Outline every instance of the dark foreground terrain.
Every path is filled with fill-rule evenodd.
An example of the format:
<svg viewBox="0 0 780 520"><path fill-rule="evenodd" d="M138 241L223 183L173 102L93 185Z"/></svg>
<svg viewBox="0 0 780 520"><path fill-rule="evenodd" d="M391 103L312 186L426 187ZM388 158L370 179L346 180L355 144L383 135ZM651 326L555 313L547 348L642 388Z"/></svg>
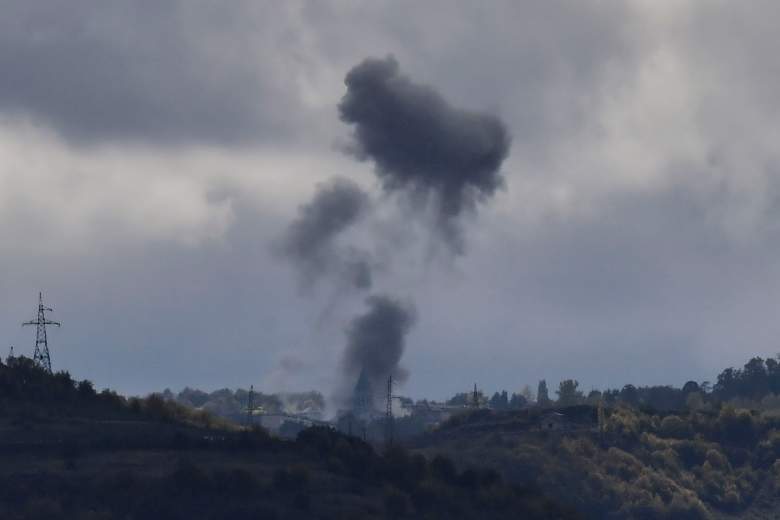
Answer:
<svg viewBox="0 0 780 520"><path fill-rule="evenodd" d="M89 382L75 382L65 373L48 375L25 358L12 358L0 367L0 519L172 519L215 518L247 519L496 518L563 519L580 517L546 498L532 485L509 485L497 471L468 466L457 470L448 458L437 456L427 458L398 447L380 451L360 440L323 427L304 430L294 442L275 439L258 429L244 430L159 398L125 399L110 392L96 393Z"/></svg>
<svg viewBox="0 0 780 520"><path fill-rule="evenodd" d="M685 400L686 408L662 411L617 400L610 405L540 406L518 410L473 409L400 446L378 447L326 427L304 429L295 440L276 439L260 428L247 429L155 395L127 399L108 391L96 393L89 381L74 382L67 373L47 374L25 358L10 358L0 369L0 519L222 519L373 519L387 518L540 519L780 519L780 416L775 405L776 389L770 385L745 397L722 382L736 381L749 390L756 371L737 372L736 377L720 378L714 391Z"/></svg>

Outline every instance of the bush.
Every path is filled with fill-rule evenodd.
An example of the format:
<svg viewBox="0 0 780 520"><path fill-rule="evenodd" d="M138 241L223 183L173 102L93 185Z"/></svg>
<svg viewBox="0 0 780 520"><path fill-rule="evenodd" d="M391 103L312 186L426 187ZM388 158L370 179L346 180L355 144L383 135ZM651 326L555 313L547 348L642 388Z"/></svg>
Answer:
<svg viewBox="0 0 780 520"><path fill-rule="evenodd" d="M689 423L678 416L674 415L670 415L661 420L660 432L664 437L681 439L690 438L691 434L691 428Z"/></svg>
<svg viewBox="0 0 780 520"><path fill-rule="evenodd" d="M718 451L714 449L709 449L706 454L706 459L712 467L718 470L731 470L730 466L725 456Z"/></svg>
<svg viewBox="0 0 780 520"><path fill-rule="evenodd" d="M718 417L718 425L720 429L721 439L725 442L740 445L749 445L755 441L756 433L756 427L755 422L750 412L746 410L736 410L730 406L725 406L721 411Z"/></svg>

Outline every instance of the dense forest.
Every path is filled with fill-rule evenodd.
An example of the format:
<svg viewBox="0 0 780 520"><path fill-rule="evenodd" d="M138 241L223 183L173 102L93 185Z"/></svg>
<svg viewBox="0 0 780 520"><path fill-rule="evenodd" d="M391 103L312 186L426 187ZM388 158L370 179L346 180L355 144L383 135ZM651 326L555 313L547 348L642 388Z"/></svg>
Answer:
<svg viewBox="0 0 780 520"><path fill-rule="evenodd" d="M572 406L582 404L614 406L623 404L649 411L679 411L730 402L740 408L780 412L780 355L774 358L753 357L741 368L727 368L718 375L715 383L689 381L678 387L667 385L637 387L629 383L620 389L594 390L584 393L576 379L561 380L552 397L545 380L540 380L536 396L527 387L519 393L509 393L505 390L496 392L490 397L477 391L478 404L496 410L517 410L533 406ZM469 393L459 393L446 402L450 405L473 405L474 395Z"/></svg>
<svg viewBox="0 0 780 520"><path fill-rule="evenodd" d="M570 505L590 518L714 518L720 514L743 518L750 512L756 518L774 518L780 486L780 418L723 404L719 409L653 414L625 405L604 409L602 421L595 420L597 409L584 405L550 412L538 411L500 412L484 409L457 416L434 432L415 441L416 449L429 455L446 455L463 465L478 463L495 468L511 482L520 484L532 482L549 495ZM567 418L562 431L537 431L545 413L558 413ZM591 408L592 421L578 421L567 417Z"/></svg>
<svg viewBox="0 0 780 520"><path fill-rule="evenodd" d="M748 361L742 369L727 368L718 376L716 384L689 382L678 388L668 386L638 387L627 385L621 389L583 394L574 380L564 380L559 386L556 399L537 399L537 406L523 409L495 407L479 409L454 417L435 431L415 440L416 447L425 453L452 456L458 464L481 463L497 469L513 483L532 482L548 494L593 518L776 518L780 505L780 378L777 359L755 358ZM561 418L561 431L537 431L539 425L550 413Z"/></svg>

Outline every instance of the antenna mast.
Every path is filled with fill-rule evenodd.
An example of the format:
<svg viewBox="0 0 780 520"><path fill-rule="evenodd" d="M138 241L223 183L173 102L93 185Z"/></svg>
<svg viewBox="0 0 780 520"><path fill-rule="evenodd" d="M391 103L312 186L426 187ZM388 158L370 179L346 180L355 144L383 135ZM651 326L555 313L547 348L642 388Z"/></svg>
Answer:
<svg viewBox="0 0 780 520"><path fill-rule="evenodd" d="M25 322L21 326L36 325L36 338L33 361L49 373L52 373L50 354L47 339L46 325L62 326L59 322L47 320L45 314L47 312L53 312L53 309L44 306L42 298L42 293L39 292L39 301L37 319Z"/></svg>

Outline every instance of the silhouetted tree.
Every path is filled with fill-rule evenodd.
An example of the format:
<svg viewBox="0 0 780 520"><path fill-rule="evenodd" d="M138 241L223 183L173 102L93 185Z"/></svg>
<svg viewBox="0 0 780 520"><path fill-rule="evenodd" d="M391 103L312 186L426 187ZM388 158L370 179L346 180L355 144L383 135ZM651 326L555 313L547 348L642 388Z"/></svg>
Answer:
<svg viewBox="0 0 780 520"><path fill-rule="evenodd" d="M490 407L496 410L505 410L509 408L509 400L507 392L505 390L500 393L496 392L491 398L489 402Z"/></svg>
<svg viewBox="0 0 780 520"><path fill-rule="evenodd" d="M537 404L541 406L546 406L550 404L550 400L546 380L542 379L538 384L537 397Z"/></svg>
<svg viewBox="0 0 780 520"><path fill-rule="evenodd" d="M639 393L635 386L630 384L626 384L620 392L619 396L622 401L631 405L635 406L639 404Z"/></svg>
<svg viewBox="0 0 780 520"><path fill-rule="evenodd" d="M560 382L559 388L556 392L558 396L558 406L571 406L577 404L583 400L583 395L581 391L578 391L578 381L569 379Z"/></svg>
<svg viewBox="0 0 780 520"><path fill-rule="evenodd" d="M528 406L528 401L523 395L519 394L513 393L509 401L509 408L515 410L523 408Z"/></svg>

